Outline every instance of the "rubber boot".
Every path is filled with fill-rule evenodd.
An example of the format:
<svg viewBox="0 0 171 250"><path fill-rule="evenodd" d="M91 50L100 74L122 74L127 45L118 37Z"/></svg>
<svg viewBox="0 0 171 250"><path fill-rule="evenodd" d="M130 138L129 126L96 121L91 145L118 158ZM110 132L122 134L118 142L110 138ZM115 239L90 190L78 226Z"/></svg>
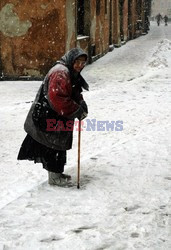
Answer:
<svg viewBox="0 0 171 250"><path fill-rule="evenodd" d="M69 183L70 185L71 177L72 176L64 174L60 173L56 173L48 171L48 183L51 185L63 186L67 186Z"/></svg>

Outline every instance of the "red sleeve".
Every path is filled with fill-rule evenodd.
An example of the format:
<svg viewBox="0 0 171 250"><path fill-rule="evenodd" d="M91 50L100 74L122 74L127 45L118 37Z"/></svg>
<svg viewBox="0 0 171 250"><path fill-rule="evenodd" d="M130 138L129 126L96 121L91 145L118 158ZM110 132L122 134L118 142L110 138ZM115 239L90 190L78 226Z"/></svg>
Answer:
<svg viewBox="0 0 171 250"><path fill-rule="evenodd" d="M56 70L50 74L49 78L48 97L50 103L53 108L58 114L66 117L72 115L77 109L78 111L79 105L71 98L72 92L72 88L69 76L69 72L66 71L68 70L63 70L59 69L61 70Z"/></svg>

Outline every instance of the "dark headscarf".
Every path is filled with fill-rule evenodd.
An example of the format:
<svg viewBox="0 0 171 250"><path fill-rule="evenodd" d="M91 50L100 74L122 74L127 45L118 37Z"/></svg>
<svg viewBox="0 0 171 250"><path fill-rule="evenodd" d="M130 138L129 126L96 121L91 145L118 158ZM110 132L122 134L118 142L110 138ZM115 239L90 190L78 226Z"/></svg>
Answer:
<svg viewBox="0 0 171 250"><path fill-rule="evenodd" d="M87 83L84 79L79 72L75 72L73 69L73 65L76 59L81 56L84 56L87 61L88 55L80 48L74 48L69 51L62 57L60 61L56 62L59 63L61 63L65 65L69 70L70 72L71 82L74 84L78 84L82 87L87 90L89 90L89 87Z"/></svg>
<svg viewBox="0 0 171 250"><path fill-rule="evenodd" d="M69 69L70 70L72 71L72 69L74 62L78 57L83 56L84 56L87 61L87 57L88 57L86 53L80 48L74 48L72 49L65 54L61 59L62 63L63 61L64 63Z"/></svg>

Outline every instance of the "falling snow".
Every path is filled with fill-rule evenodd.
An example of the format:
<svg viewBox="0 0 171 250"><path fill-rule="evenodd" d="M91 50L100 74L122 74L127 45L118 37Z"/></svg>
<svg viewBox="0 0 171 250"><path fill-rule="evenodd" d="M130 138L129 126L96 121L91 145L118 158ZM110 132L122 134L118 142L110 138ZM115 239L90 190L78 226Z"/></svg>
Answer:
<svg viewBox="0 0 171 250"><path fill-rule="evenodd" d="M171 194L171 158L170 154L171 122L170 114L171 106L171 25L158 27L152 22L149 34L130 41L120 48L114 50L84 69L83 74L90 86L90 91L83 93L89 108L89 114L87 119L95 119L99 121L123 121L123 131L86 131L86 121L85 119L81 139L81 186L79 191L76 187L77 173L77 132L74 130L74 140L73 149L68 152L68 161L66 167L66 173L71 174L73 186L69 188L52 187L47 184L47 174L41 165L26 161L17 162L16 158L21 143L25 136L23 125L28 111L41 82L3 81L0 84L1 103L0 112L1 121L0 128L1 135L0 140L1 156L0 167L1 171L0 180L0 249L63 250L95 250L99 249L114 250L171 250Z"/></svg>

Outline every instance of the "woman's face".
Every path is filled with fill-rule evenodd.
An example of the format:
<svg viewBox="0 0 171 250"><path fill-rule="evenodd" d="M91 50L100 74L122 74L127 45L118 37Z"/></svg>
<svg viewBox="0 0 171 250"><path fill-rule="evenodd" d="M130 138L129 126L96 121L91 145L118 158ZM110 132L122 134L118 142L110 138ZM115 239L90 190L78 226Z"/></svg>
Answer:
<svg viewBox="0 0 171 250"><path fill-rule="evenodd" d="M86 57L85 56L81 56L79 57L74 61L73 68L76 72L81 72L81 70L85 67L86 63Z"/></svg>

